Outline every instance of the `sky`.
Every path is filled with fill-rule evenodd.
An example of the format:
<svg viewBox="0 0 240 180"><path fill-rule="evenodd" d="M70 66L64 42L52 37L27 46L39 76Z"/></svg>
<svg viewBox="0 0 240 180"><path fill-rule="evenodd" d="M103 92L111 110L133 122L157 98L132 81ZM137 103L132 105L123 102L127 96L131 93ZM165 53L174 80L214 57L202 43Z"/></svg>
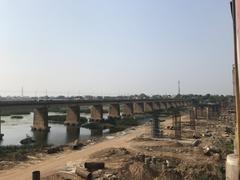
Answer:
<svg viewBox="0 0 240 180"><path fill-rule="evenodd" d="M145 93L150 95L157 94L178 94L178 80L181 80L181 94L187 94L191 93L198 94L232 94L232 75L233 53L232 22L228 0L203 0L199 1L185 0L63 0L0 0L0 95L21 95L22 88L25 95L34 96L47 95L125 95Z"/></svg>

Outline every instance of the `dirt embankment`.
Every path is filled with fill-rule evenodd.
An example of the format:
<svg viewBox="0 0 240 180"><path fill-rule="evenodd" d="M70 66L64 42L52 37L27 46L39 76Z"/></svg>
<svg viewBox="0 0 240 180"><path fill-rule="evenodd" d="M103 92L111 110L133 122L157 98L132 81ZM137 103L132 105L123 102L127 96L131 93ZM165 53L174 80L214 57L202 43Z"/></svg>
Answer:
<svg viewBox="0 0 240 180"><path fill-rule="evenodd" d="M47 156L40 160L31 161L18 165L10 170L5 170L0 172L0 179L15 179L22 180L31 179L31 172L40 169L43 179L49 179L54 172L58 171L66 174L70 174L78 179L75 173L76 168L83 168L84 162L89 161L105 162L105 169L96 171L91 174L95 177L101 179L105 178L110 179L134 179L138 180L145 179L169 179L222 179L224 176L224 164L226 156L231 150L230 146L232 142L233 137L232 133L226 133L225 130L229 126L228 122L199 120L197 123L197 128L196 132L190 129L188 116L182 117L182 139L178 140L172 139L175 131L168 127L172 125L171 118L160 124L163 131L163 137L159 139L155 139L151 138L151 132L149 124L142 125L108 137L104 140L98 143L89 145L78 151L72 151L68 150L55 155ZM192 135L198 133L198 144Z"/></svg>

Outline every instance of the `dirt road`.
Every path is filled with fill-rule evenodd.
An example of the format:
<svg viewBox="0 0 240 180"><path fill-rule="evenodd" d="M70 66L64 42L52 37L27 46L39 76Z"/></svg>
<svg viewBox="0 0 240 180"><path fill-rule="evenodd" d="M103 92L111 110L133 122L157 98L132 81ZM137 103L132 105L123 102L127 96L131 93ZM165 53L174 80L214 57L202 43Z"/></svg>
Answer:
<svg viewBox="0 0 240 180"><path fill-rule="evenodd" d="M76 163L80 163L86 161L89 157L92 154L100 150L102 150L108 148L114 148L123 147L127 148L129 147L129 143L128 142L134 138L143 134L147 131L147 125L137 126L135 130L129 130L125 135L121 135L112 139L107 139L101 142L91 145L89 145L85 148L79 151L66 151L60 154L48 156L42 161L37 163L32 162L28 162L17 166L12 169L0 171L0 180L15 180L13 179L22 180L31 180L32 176L31 178L32 171L38 170L41 171L41 176L43 177L49 175L58 170L64 169L65 165L72 162Z"/></svg>

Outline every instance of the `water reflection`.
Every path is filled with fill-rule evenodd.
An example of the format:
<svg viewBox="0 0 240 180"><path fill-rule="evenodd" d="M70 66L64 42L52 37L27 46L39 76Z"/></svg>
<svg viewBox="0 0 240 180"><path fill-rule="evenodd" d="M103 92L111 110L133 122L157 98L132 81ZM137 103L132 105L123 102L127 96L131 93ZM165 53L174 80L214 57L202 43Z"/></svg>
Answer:
<svg viewBox="0 0 240 180"><path fill-rule="evenodd" d="M66 126L66 142L72 142L76 140L77 139L79 139L80 135L80 127L74 126Z"/></svg>
<svg viewBox="0 0 240 180"><path fill-rule="evenodd" d="M35 141L36 139L36 144L41 145L47 145L48 143L49 133L46 131L33 131L33 137Z"/></svg>
<svg viewBox="0 0 240 180"><path fill-rule="evenodd" d="M91 136L102 136L103 134L103 130L101 129L92 129L90 130L91 132Z"/></svg>

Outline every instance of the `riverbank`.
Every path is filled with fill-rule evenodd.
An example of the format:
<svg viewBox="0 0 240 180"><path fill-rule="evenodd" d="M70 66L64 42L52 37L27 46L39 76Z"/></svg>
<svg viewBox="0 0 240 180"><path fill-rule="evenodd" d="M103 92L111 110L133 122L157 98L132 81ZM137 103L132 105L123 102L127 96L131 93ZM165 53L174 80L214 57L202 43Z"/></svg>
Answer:
<svg viewBox="0 0 240 180"><path fill-rule="evenodd" d="M91 152L95 152L106 147L119 146L122 144L126 145L127 141L140 134L146 125L142 125L135 128L130 128L125 131L116 133L111 135L112 136L100 137L100 138L88 141L89 144L81 149L80 151L74 151L69 149L66 149L62 152L56 154L50 155L46 154L42 154L34 159L24 162L19 163L15 167L8 170L0 170L0 179L13 179L18 176L18 180L22 180L31 179L31 172L35 170L39 170L43 172L43 175L49 175L54 172L58 170L64 169L64 165L68 162L72 162L80 159L83 161L87 159L90 156Z"/></svg>
<svg viewBox="0 0 240 180"><path fill-rule="evenodd" d="M224 170L226 154L230 153L232 144L233 134L225 131L226 127L231 127L230 122L211 121L201 120L197 121L197 131L200 135L198 140L201 142L196 143L196 139L193 138L194 131L189 128L189 116L182 116L182 139L178 140L172 139L175 131L168 127L172 125L171 117L161 124L161 128L163 131L163 138L157 139L151 138L151 131L150 124L148 123L107 136L91 142L86 146L79 150L75 151L68 149L59 153L51 155L45 155L40 158L19 164L12 169L0 171L0 179L13 179L17 176L19 180L31 179L31 175L32 171L39 170L41 171L42 178L54 175L56 171L62 175L67 173L74 176L75 169L87 161L98 161L105 162L106 169L95 172L94 176L104 177L106 176L117 177L121 179L141 179L145 178L151 179L161 177L183 179L196 179L197 177L211 179L220 179L224 177ZM149 165L148 163L153 161L153 165ZM136 174L133 172L139 172Z"/></svg>
<svg viewBox="0 0 240 180"><path fill-rule="evenodd" d="M54 149L58 149L58 146L60 149L67 150L72 149L73 145L73 141L79 140L78 136L75 136L77 137L70 142L69 143L55 146L48 144L40 144L34 140L31 144L25 145L15 145L1 146L0 151L0 161L5 163L0 163L0 170L11 168L16 164L20 164L29 161L32 157L37 156L41 153L41 157L45 155L48 150L52 147ZM126 130L128 128L139 125L141 123L137 120L139 119L128 118L125 118L121 119L110 119L103 121L100 123L95 123L95 125L91 124L86 124L86 126L90 126L92 128L96 127L95 128L96 131L99 130L102 132L104 129L109 128L109 132L108 136L110 137L112 134L117 132ZM82 139L80 143L82 147L83 146L87 146L86 145L98 142L104 139L104 137L102 133L100 133L96 136L94 136L84 140ZM65 119L65 115L53 115L48 117L51 122L53 119L57 119L56 123L64 124L63 123ZM79 127L73 127L68 127L66 128L70 128L69 132L75 131L76 128L79 129ZM87 119L83 117L82 119L86 121ZM79 133L79 131L76 132Z"/></svg>

